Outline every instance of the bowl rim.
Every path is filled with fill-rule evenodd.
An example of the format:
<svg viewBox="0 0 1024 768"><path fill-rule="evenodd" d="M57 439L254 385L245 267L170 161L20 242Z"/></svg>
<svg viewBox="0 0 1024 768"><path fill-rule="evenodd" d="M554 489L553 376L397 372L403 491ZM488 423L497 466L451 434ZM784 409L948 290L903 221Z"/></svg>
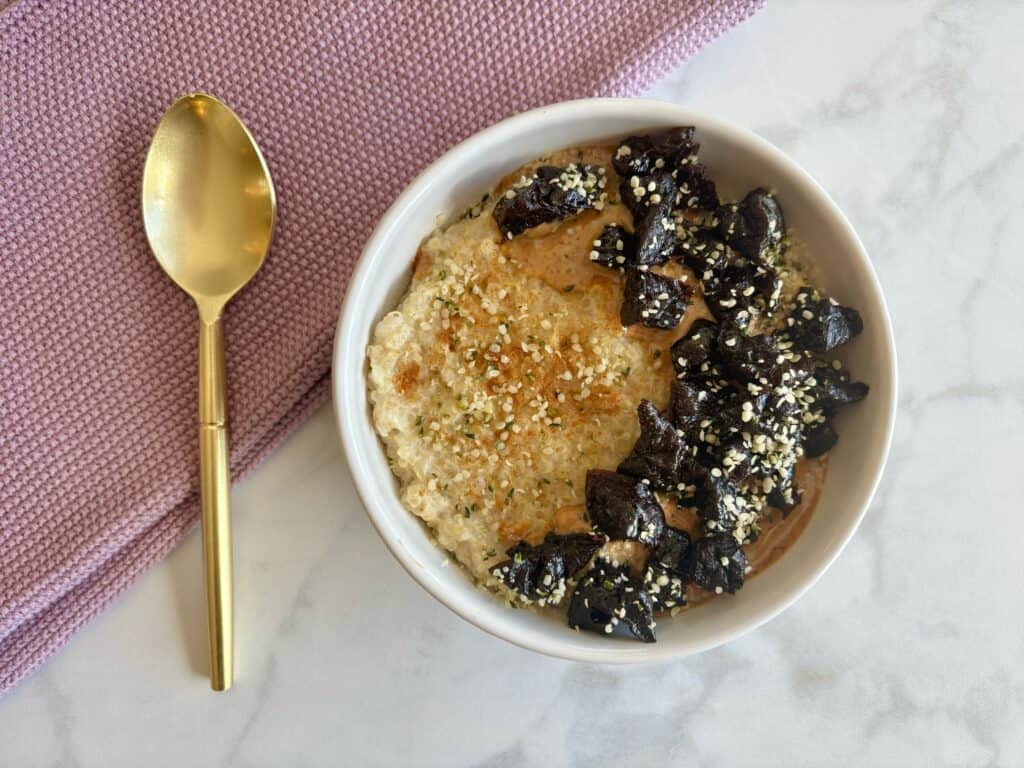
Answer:
<svg viewBox="0 0 1024 768"><path fill-rule="evenodd" d="M875 268L864 245L844 213L818 181L793 159L753 131L721 118L675 103L643 98L585 98L544 106L508 117L459 142L423 169L401 192L378 223L363 248L348 283L339 316L332 356L332 405L343 448L358 496L371 522L393 557L424 590L466 621L496 637L547 656L585 662L614 663L639 663L678 658L706 651L744 635L771 620L802 597L831 566L858 529L875 496L890 453L896 417L898 388L897 352L890 315ZM884 404L885 434L857 514L839 539L835 540L803 581L767 606L700 640L681 646L674 644L609 644L607 649L575 646L545 636L513 621L498 620L493 613L478 613L457 590L449 590L426 578L427 568L404 547L397 545L387 524L393 506L406 515L412 514L400 503L392 505L377 496L370 482L370 471L362 456L365 437L358 434L363 418L345 418L341 404L360 381L365 391L365 375L356 375L355 370L365 371L365 342L353 336L354 316L360 312L359 301L372 277L371 256L380 249L393 229L420 200L449 166L478 153L481 148L498 142L541 120L573 117L584 114L594 119L621 115L626 111L635 112L638 124L647 119L678 118L680 124L712 127L714 132L751 145L788 169L813 191L819 202L828 211L859 258L879 312L879 317L888 364L880 364L879 373L890 381L889 398ZM369 417L364 424L378 451L385 452ZM340 365L347 357L351 364L358 345L357 368ZM465 590L477 590L468 579ZM497 599L494 606L505 608Z"/></svg>

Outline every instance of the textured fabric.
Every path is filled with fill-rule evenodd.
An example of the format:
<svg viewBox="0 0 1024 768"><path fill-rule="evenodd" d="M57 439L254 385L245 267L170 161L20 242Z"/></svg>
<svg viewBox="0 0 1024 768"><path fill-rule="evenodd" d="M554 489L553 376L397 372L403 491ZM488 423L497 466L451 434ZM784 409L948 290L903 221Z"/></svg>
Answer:
<svg viewBox="0 0 1024 768"><path fill-rule="evenodd" d="M495 120L537 105L579 96L632 94L729 26L751 14L763 0L692 0L565 2L560 0L387 2L383 0L280 2L21 0L0 14L0 508L0 692L10 689L172 547L197 519L196 318L191 301L161 273L147 247L139 212L141 170L150 135L163 110L183 91L206 90L223 98L242 116L265 152L279 193L278 229L266 266L230 306L226 316L232 471L240 478L327 396L332 333L346 280L372 225L406 182L444 149Z"/></svg>

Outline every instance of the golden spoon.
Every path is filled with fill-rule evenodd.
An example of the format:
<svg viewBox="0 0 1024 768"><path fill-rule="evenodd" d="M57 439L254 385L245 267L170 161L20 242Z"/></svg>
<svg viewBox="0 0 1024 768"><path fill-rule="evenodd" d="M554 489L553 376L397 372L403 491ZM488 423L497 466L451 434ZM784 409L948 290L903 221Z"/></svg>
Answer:
<svg viewBox="0 0 1024 768"><path fill-rule="evenodd" d="M225 104L206 94L196 93L180 97L161 118L149 149L143 174L142 205L145 230L156 260L172 280L195 300L199 315L199 448L203 544L210 652L211 687L218 691L229 689L233 680L233 631L229 475L221 314L228 300L248 282L263 264L273 232L276 206L275 192L269 171L257 145L239 118Z"/></svg>

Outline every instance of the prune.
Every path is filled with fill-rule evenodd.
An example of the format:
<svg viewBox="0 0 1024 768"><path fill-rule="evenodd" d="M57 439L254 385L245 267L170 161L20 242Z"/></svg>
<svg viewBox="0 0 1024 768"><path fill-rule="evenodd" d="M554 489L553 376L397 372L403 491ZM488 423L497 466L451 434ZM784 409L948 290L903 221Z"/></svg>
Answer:
<svg viewBox="0 0 1024 768"><path fill-rule="evenodd" d="M583 568L606 541L605 537L590 533L562 534L548 533L541 544L534 546L522 540L505 552L510 559L491 567L491 573L524 598L542 605L559 603L564 595L567 580Z"/></svg>
<svg viewBox="0 0 1024 768"><path fill-rule="evenodd" d="M635 234L637 243L635 251L635 260L638 265L659 265L664 263L670 258L676 247L677 241L676 230L670 207L662 203L648 208L635 224Z"/></svg>
<svg viewBox="0 0 1024 768"><path fill-rule="evenodd" d="M747 565L747 560L739 544L733 536L726 534L710 534L693 542L693 581L701 587L719 594L723 592L734 593L743 586Z"/></svg>
<svg viewBox="0 0 1024 768"><path fill-rule="evenodd" d="M720 203L714 181L707 177L705 165L695 162L682 164L678 169L676 174L678 186L677 204L681 207L700 210L716 210Z"/></svg>
<svg viewBox="0 0 1024 768"><path fill-rule="evenodd" d="M679 280L636 268L628 268L626 272L626 278L620 315L622 326L628 326L639 322L647 327L665 329L675 328L685 313L688 306L688 300L692 293L692 288L685 283Z"/></svg>
<svg viewBox="0 0 1024 768"><path fill-rule="evenodd" d="M669 571L682 578L687 578L691 569L692 547L691 537L686 531L670 526L666 526L662 536L653 549L647 561L647 565L654 565Z"/></svg>
<svg viewBox="0 0 1024 768"><path fill-rule="evenodd" d="M740 327L746 327L755 315L771 314L778 305L781 294L782 282L770 266L747 264L730 266L708 279L702 278L702 285L708 307L719 321L727 320Z"/></svg>
<svg viewBox="0 0 1024 768"><path fill-rule="evenodd" d="M657 408L648 400L642 400L637 410L641 432L630 454L618 467L618 472L649 481L650 487L656 490L673 490L684 478L687 454L683 438L672 423L660 414Z"/></svg>
<svg viewBox="0 0 1024 768"><path fill-rule="evenodd" d="M795 298L795 307L787 320L790 338L802 348L821 354L829 351L847 342L863 331L862 320L858 312L854 309L840 305L832 298L823 297L813 287L801 287Z"/></svg>
<svg viewBox="0 0 1024 768"><path fill-rule="evenodd" d="M820 360L812 370L813 382L809 389L809 393L813 399L814 410L821 410L827 418L835 415L840 408L864 399L868 395L869 388L867 384L851 381L848 372L841 367L837 368Z"/></svg>
<svg viewBox="0 0 1024 768"><path fill-rule="evenodd" d="M710 280L732 263L733 258L724 242L719 239L716 232L698 225L683 221L676 226L677 246L674 256L685 265L691 268L699 278Z"/></svg>
<svg viewBox="0 0 1024 768"><path fill-rule="evenodd" d="M673 425L678 429L688 433L698 425L707 415L712 405L707 391L699 388L693 383L681 379L677 379L672 382L668 413Z"/></svg>
<svg viewBox="0 0 1024 768"><path fill-rule="evenodd" d="M725 378L724 370L715 362L704 362L693 374L687 373L686 377L680 376L700 389L706 391L715 398L719 398L723 392L736 388Z"/></svg>
<svg viewBox="0 0 1024 768"><path fill-rule="evenodd" d="M643 574L644 588L650 596L654 610L659 611L685 605L685 586L692 570L692 550L691 539L688 533L667 525L661 538L653 549L646 562Z"/></svg>
<svg viewBox="0 0 1024 768"><path fill-rule="evenodd" d="M737 434L740 426L738 416L725 412L731 407L724 404L723 395L727 397L733 386L723 380L708 378L697 378L684 381L705 398L698 418L694 419L688 427L680 427L687 450L680 475L682 484L690 487L682 488L677 484L678 491L687 497L692 497L696 489L704 480L710 468L720 466L719 444L731 435L730 429L734 426ZM670 400L670 408L674 405Z"/></svg>
<svg viewBox="0 0 1024 768"><path fill-rule="evenodd" d="M762 302L759 307L763 312L772 313L778 308L781 298L783 282L774 268L764 264L756 263L751 265L750 281L755 286L755 294Z"/></svg>
<svg viewBox="0 0 1024 768"><path fill-rule="evenodd" d="M774 338L769 335L748 335L732 325L724 325L719 333L717 341L717 357L725 372L732 377L742 382L753 382L765 385L779 383L788 360L788 355L783 354Z"/></svg>
<svg viewBox="0 0 1024 768"><path fill-rule="evenodd" d="M688 161L696 154L699 145L693 141L694 127L679 127L661 133L629 137L619 144L613 156L613 165L618 174L626 179L634 175L646 175L656 170L667 168L671 170Z"/></svg>
<svg viewBox="0 0 1024 768"><path fill-rule="evenodd" d="M566 218L598 205L602 197L606 181L604 168L599 166L570 164L564 168L552 166L542 166L537 169L533 177L507 191L493 209L493 217L504 235L509 239L539 224Z"/></svg>
<svg viewBox="0 0 1024 768"><path fill-rule="evenodd" d="M730 322L738 327L744 328L748 326L751 318L751 309L754 304L753 297L744 296L744 290L748 287L737 283L743 279L741 275L738 279L734 280L724 275L710 280L701 281L705 301L710 311L719 322Z"/></svg>
<svg viewBox="0 0 1024 768"><path fill-rule="evenodd" d="M675 181L669 173L661 173L651 177L631 177L628 183L624 181L621 186L623 201L632 211L634 220L634 231L636 243L635 260L638 265L658 265L667 261L675 252L678 242L673 207L677 189Z"/></svg>
<svg viewBox="0 0 1024 768"><path fill-rule="evenodd" d="M785 229L781 207L776 199L764 189L759 188L752 191L739 203L722 205L717 209L718 231L725 242L740 254L751 260L759 260L767 250L780 242L785 234Z"/></svg>
<svg viewBox="0 0 1024 768"><path fill-rule="evenodd" d="M766 500L769 505L778 509L787 514L799 504L802 498L802 492L795 484L795 464L791 463L779 468L770 476L774 483L773 488L767 493Z"/></svg>
<svg viewBox="0 0 1024 768"><path fill-rule="evenodd" d="M751 473L753 469L753 454L742 432L730 434L716 446L716 452L722 470L731 481L738 483L743 482Z"/></svg>
<svg viewBox="0 0 1024 768"><path fill-rule="evenodd" d="M635 263L634 257L635 247L633 236L622 227L615 224L604 226L604 228L598 239L593 241L589 257L591 261L606 267L621 269L629 263Z"/></svg>
<svg viewBox="0 0 1024 768"><path fill-rule="evenodd" d="M803 411L808 410L811 404L809 391L810 385L809 380L816 369L816 361L806 353L799 352L788 346L792 342L787 342L785 337L776 337L780 347L780 354L787 358L780 368L781 372L778 379L771 379L770 401L772 412L781 422L795 418Z"/></svg>
<svg viewBox="0 0 1024 768"><path fill-rule="evenodd" d="M625 566L616 565L601 557L578 583L571 597L568 612L568 625L572 628L604 634L629 635L648 643L655 642L653 607L651 599L640 582L632 577Z"/></svg>
<svg viewBox="0 0 1024 768"><path fill-rule="evenodd" d="M672 174L665 169L648 175L634 175L623 179L620 183L620 193L623 203L632 213L635 220L639 219L647 209L659 206L667 206L668 212L672 211L678 189L678 185Z"/></svg>
<svg viewBox="0 0 1024 768"><path fill-rule="evenodd" d="M776 401L759 416L756 423L749 425L751 460L750 474L760 482L760 496L766 496L772 505L781 509L794 506L800 499L800 492L793 484L793 474L798 458L800 444L803 439L802 414L784 415L779 413Z"/></svg>
<svg viewBox="0 0 1024 768"><path fill-rule="evenodd" d="M685 580L655 565L647 565L644 570L642 577L643 587L650 597L654 611L663 611L686 605Z"/></svg>
<svg viewBox="0 0 1024 768"><path fill-rule="evenodd" d="M718 334L718 325L710 320L699 319L694 321L686 336L682 337L673 344L670 350L674 370L681 376L700 371L702 365L710 360L715 346Z"/></svg>
<svg viewBox="0 0 1024 768"><path fill-rule="evenodd" d="M641 480L611 471L591 469L587 472L585 489L587 514L596 529L615 540L636 540L646 544L653 544L660 537L665 524L663 511L651 488Z"/></svg>
<svg viewBox="0 0 1024 768"><path fill-rule="evenodd" d="M754 521L755 517L745 497L736 484L727 478L720 468L713 468L696 494L696 506L698 514L709 530L715 533L730 533L740 540L748 538L748 528Z"/></svg>
<svg viewBox="0 0 1024 768"><path fill-rule="evenodd" d="M809 458L816 458L823 455L832 449L838 441L838 435L828 421L823 421L804 428L804 455Z"/></svg>
<svg viewBox="0 0 1024 768"><path fill-rule="evenodd" d="M720 469L720 446L734 435L741 434L740 410L733 403L732 384L722 391L727 393L724 398L720 392L712 401L714 405L708 417L701 421L697 435L700 461L710 469Z"/></svg>

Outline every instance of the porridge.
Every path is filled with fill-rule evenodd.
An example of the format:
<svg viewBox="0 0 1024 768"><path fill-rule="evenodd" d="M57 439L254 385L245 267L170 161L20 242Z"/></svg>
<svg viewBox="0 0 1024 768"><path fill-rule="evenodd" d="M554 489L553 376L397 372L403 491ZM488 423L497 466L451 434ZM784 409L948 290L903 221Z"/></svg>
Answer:
<svg viewBox="0 0 1024 768"><path fill-rule="evenodd" d="M780 556L806 526L827 472L827 452L838 439L830 420L838 409L868 394L828 353L861 331L860 315L815 290L812 261L787 234L779 200L758 188L736 203L723 203L698 156L692 127L619 142L557 151L512 173L458 220L430 234L417 253L410 287L398 307L380 320L368 349L370 397L375 425L401 489L402 502L481 586L518 607L565 611L573 628L654 641L655 618L737 589Z"/></svg>

